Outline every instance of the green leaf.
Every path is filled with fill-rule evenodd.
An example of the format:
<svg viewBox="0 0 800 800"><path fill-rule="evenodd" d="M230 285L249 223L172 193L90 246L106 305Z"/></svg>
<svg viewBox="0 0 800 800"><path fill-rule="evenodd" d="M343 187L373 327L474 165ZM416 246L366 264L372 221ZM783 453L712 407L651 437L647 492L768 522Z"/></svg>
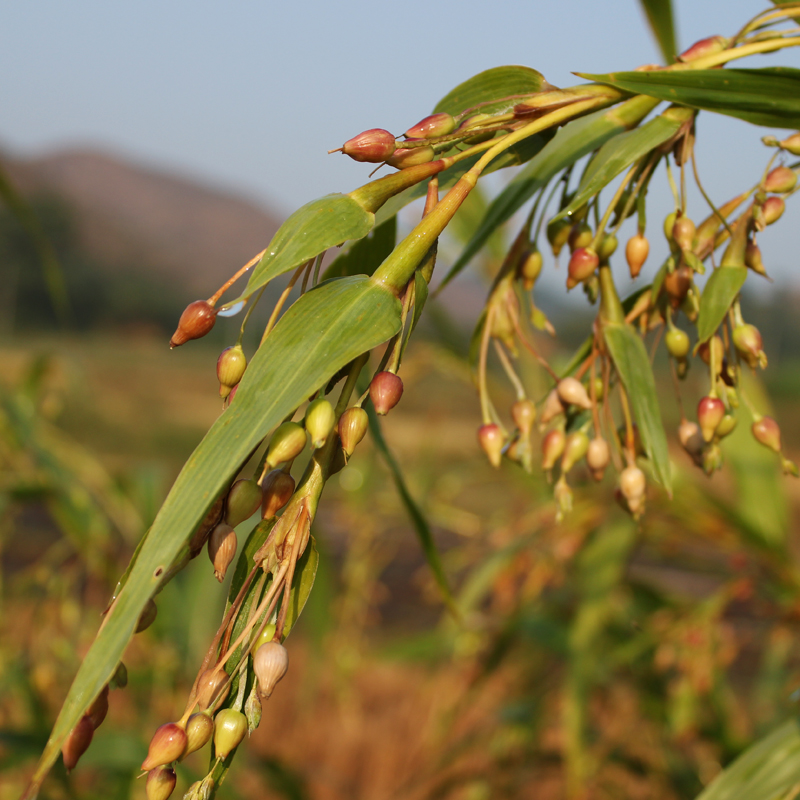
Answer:
<svg viewBox="0 0 800 800"><path fill-rule="evenodd" d="M377 448L383 457L391 473L401 500L418 536L423 552L448 609L458 618L459 613L455 604L432 532L423 514L408 490L402 472L383 435L379 420L373 408L370 404L367 409L371 434Z"/></svg>
<svg viewBox="0 0 800 800"><path fill-rule="evenodd" d="M604 326L603 334L611 356L628 396L631 407L642 438L643 445L652 465L655 477L671 495L671 470L666 437L661 416L652 368L643 342L631 326L611 323Z"/></svg>
<svg viewBox="0 0 800 800"><path fill-rule="evenodd" d="M374 214L364 210L360 204L346 194L329 194L303 206L292 214L277 231L261 259L254 267L246 288L240 297L226 304L230 306L250 296L272 279L299 266L322 253L329 248L343 244L347 240L362 238L370 232L374 223Z"/></svg>
<svg viewBox="0 0 800 800"><path fill-rule="evenodd" d="M604 144L585 171L580 184L572 200L554 219L566 216L581 206L601 190L619 174L653 149L664 143L676 134L683 121L662 115L650 121L641 127L618 135Z"/></svg>
<svg viewBox="0 0 800 800"><path fill-rule="evenodd" d="M401 307L395 296L366 277L356 276L326 282L301 297L285 314L252 359L232 405L222 413L184 466L153 524L128 579L79 669L33 778L32 786L37 787L58 755L62 742L112 675L133 632L143 606L158 587L161 574L167 570L180 549L202 519L212 501L268 433L343 366L357 356L391 338L399 330Z"/></svg>
<svg viewBox="0 0 800 800"><path fill-rule="evenodd" d="M728 69L622 72L599 75L582 74L582 77L611 85L623 90L645 95L698 109L712 111L731 116L762 126L796 129L800 127L800 70L784 67L756 69Z"/></svg>
<svg viewBox="0 0 800 800"><path fill-rule="evenodd" d="M698 343L702 343L708 340L715 332L724 319L736 297L739 293L747 277L747 267L721 267L715 270L709 277L701 296L699 314L697 324Z"/></svg>
<svg viewBox="0 0 800 800"><path fill-rule="evenodd" d="M638 124L658 103L650 98L635 98L614 109L599 111L569 123L558 131L555 136L527 165L492 202L482 222L463 251L442 282L442 287L464 269L498 227L510 219L537 191L545 186L558 172L599 147L613 137Z"/></svg>
<svg viewBox="0 0 800 800"><path fill-rule="evenodd" d="M672 63L677 53L677 47L673 12L670 0L639 0L666 64Z"/></svg>
<svg viewBox="0 0 800 800"><path fill-rule="evenodd" d="M433 113L447 112L455 116L467 111L474 113L499 113L511 108L520 101L518 95L527 95L552 88L540 73L534 69L522 66L502 66L486 70L461 83L440 100Z"/></svg>
<svg viewBox="0 0 800 800"><path fill-rule="evenodd" d="M797 718L793 718L782 725L766 737L749 748L736 760L713 780L709 786L698 796L697 800L775 800L782 797L800 781L800 725Z"/></svg>
<svg viewBox="0 0 800 800"><path fill-rule="evenodd" d="M381 224L375 226L370 234L353 243L351 247L341 254L332 262L323 275L323 279L361 274L372 275L375 270L393 250L396 242L396 217L392 216Z"/></svg>

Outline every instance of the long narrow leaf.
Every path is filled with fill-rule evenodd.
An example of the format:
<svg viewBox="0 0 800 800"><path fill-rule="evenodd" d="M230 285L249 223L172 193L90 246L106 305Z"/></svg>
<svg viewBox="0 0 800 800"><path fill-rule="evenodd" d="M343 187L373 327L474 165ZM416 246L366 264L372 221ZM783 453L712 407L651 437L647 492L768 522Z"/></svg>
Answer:
<svg viewBox="0 0 800 800"><path fill-rule="evenodd" d="M446 604L453 614L458 617L459 613L455 604L432 532L424 516L407 488L402 472L383 435L378 418L373 408L369 405L368 410L370 431L376 446L390 470L399 495L418 536L423 552Z"/></svg>
<svg viewBox="0 0 800 800"><path fill-rule="evenodd" d="M330 194L306 204L292 214L277 231L260 261L255 265L245 290L240 297L227 305L233 305L240 300L248 298L270 280L297 267L322 253L329 248L340 245L348 240L357 240L367 235L373 227L375 216L346 194Z"/></svg>
<svg viewBox="0 0 800 800"><path fill-rule="evenodd" d="M392 294L363 276L330 281L301 297L287 312L253 358L242 381L233 404L222 413L184 466L152 527L128 579L79 669L33 778L27 797L32 797L57 756L64 739L112 675L135 628L139 614L180 549L207 511L208 506L248 457L251 451L282 419L353 358L392 337L400 327L400 304Z"/></svg>
<svg viewBox="0 0 800 800"><path fill-rule="evenodd" d="M699 109L717 112L763 126L795 129L800 127L800 70L786 67L755 69L729 69L623 72L602 75L582 74L585 78L608 84L620 89Z"/></svg>
<svg viewBox="0 0 800 800"><path fill-rule="evenodd" d="M629 324L606 324L603 330L604 339L628 396L642 439L648 457L652 464L655 476L671 495L671 469L667 445L652 368L643 342Z"/></svg>
<svg viewBox="0 0 800 800"><path fill-rule="evenodd" d="M583 205L622 172L643 156L675 135L684 121L662 115L650 121L641 127L618 135L603 145L586 170L574 198L556 217L564 217Z"/></svg>
<svg viewBox="0 0 800 800"><path fill-rule="evenodd" d="M674 62L677 52L677 48L673 10L670 0L639 0L666 64Z"/></svg>
<svg viewBox="0 0 800 800"><path fill-rule="evenodd" d="M701 295L699 315L697 325L698 343L702 343L708 340L715 332L724 319L733 302L741 289L747 276L747 267L720 267L714 271L708 280Z"/></svg>

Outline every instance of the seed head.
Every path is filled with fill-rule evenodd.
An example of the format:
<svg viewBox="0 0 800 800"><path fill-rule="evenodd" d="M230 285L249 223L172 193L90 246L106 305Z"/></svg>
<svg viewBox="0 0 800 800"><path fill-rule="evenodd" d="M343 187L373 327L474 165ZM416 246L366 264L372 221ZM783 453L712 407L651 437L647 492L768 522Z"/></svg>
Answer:
<svg viewBox="0 0 800 800"><path fill-rule="evenodd" d="M224 580L227 570L235 556L238 544L236 534L232 527L225 523L219 523L212 532L208 542L208 551L209 557L214 567L214 575L220 583Z"/></svg>
<svg viewBox="0 0 800 800"><path fill-rule="evenodd" d="M647 239L644 235L637 233L628 240L625 253L630 272L631 278L634 279L639 275L644 264L649 254L649 243Z"/></svg>
<svg viewBox="0 0 800 800"><path fill-rule="evenodd" d="M187 736L183 727L176 723L168 723L158 728L150 742L148 755L140 768L144 771L149 771L157 767L171 763L179 759L185 751L187 743Z"/></svg>
<svg viewBox="0 0 800 800"><path fill-rule="evenodd" d="M288 503L295 490L295 481L293 477L281 469L274 469L267 474L262 482L263 497L262 508L262 519L270 519Z"/></svg>
<svg viewBox="0 0 800 800"><path fill-rule="evenodd" d="M579 430L571 433L567 436L562 457L561 464L562 475L568 473L576 463L582 459L587 453L590 444L588 436L585 432Z"/></svg>
<svg viewBox="0 0 800 800"><path fill-rule="evenodd" d="M86 714L90 720L94 729L97 729L102 723L107 715L109 706L108 701L109 689L109 685L106 684L87 711Z"/></svg>
<svg viewBox="0 0 800 800"><path fill-rule="evenodd" d="M796 133L779 142L780 147L786 150L793 155L800 155L800 133Z"/></svg>
<svg viewBox="0 0 800 800"><path fill-rule="evenodd" d="M763 346L761 334L756 327L750 324L742 324L736 326L733 331L732 336L735 347L740 356L753 369L760 367L763 369L767 366L767 357L763 350Z"/></svg>
<svg viewBox="0 0 800 800"><path fill-rule="evenodd" d="M454 131L456 127L456 122L452 115L445 112L441 112L424 118L406 131L404 136L409 139L428 139L446 135Z"/></svg>
<svg viewBox="0 0 800 800"><path fill-rule="evenodd" d="M701 399L698 404L697 414L698 422L703 438L705 442L711 442L714 437L717 428L725 414L725 407L721 400L715 397L707 396Z"/></svg>
<svg viewBox="0 0 800 800"><path fill-rule="evenodd" d="M777 453L781 452L781 434L780 429L777 423L772 417L765 416L754 422L751 429L754 437L758 442Z"/></svg>
<svg viewBox="0 0 800 800"><path fill-rule="evenodd" d="M721 52L728 47L730 40L725 37L718 35L702 39L696 42L690 47L678 56L676 60L682 62L690 62L706 56L713 55Z"/></svg>
<svg viewBox="0 0 800 800"><path fill-rule="evenodd" d="M586 460L594 479L598 481L602 479L605 470L610 462L610 448L608 442L600 436L596 436L589 444L586 456Z"/></svg>
<svg viewBox="0 0 800 800"><path fill-rule="evenodd" d="M397 375L387 371L383 371L375 375L372 380L369 387L369 394L378 415L386 415L401 399L403 392L403 382Z"/></svg>
<svg viewBox="0 0 800 800"><path fill-rule="evenodd" d="M764 186L765 191L773 193L785 194L793 190L797 183L797 174L790 168L783 166L778 166L771 170L765 179Z"/></svg>
<svg viewBox="0 0 800 800"><path fill-rule="evenodd" d="M210 716L204 712L199 712L190 716L186 724L186 731L187 741L184 757L202 748L211 738L214 728L214 723Z"/></svg>
<svg viewBox="0 0 800 800"><path fill-rule="evenodd" d="M368 416L366 411L362 408L354 406L346 410L341 416L339 420L338 427L339 436L342 444L342 449L348 458L352 455L356 447L365 436L368 428Z"/></svg>
<svg viewBox="0 0 800 800"><path fill-rule="evenodd" d="M540 429L565 411L565 407L560 398L557 389L553 388L548 394L543 404L540 419Z"/></svg>
<svg viewBox="0 0 800 800"><path fill-rule="evenodd" d="M224 349L220 355L217 362L217 376L220 383L220 395L223 399L228 397L233 387L238 384L244 374L247 364L247 360L241 345L237 345Z"/></svg>
<svg viewBox="0 0 800 800"><path fill-rule="evenodd" d="M174 790L176 783L176 775L175 770L170 767L160 766L150 771L146 780L146 794L147 800L167 800Z"/></svg>
<svg viewBox="0 0 800 800"><path fill-rule="evenodd" d="M761 276L767 276L766 270L763 264L762 255L760 249L756 243L752 241L747 244L745 252L745 265Z"/></svg>
<svg viewBox="0 0 800 800"><path fill-rule="evenodd" d="M127 669L124 663L120 660L110 682L110 685L115 688L122 689L126 687L128 682L128 678Z"/></svg>
<svg viewBox="0 0 800 800"><path fill-rule="evenodd" d="M548 223L546 231L547 238L552 250L554 257L558 257L563 246L567 243L572 225L569 219L563 218L559 218Z"/></svg>
<svg viewBox="0 0 800 800"><path fill-rule="evenodd" d="M541 252L537 249L530 251L520 262L518 273L525 289L528 291L533 287L541 272L543 264L543 258Z"/></svg>
<svg viewBox="0 0 800 800"><path fill-rule="evenodd" d="M289 660L288 653L284 646L275 640L263 644L257 649L253 658L253 668L259 684L259 692L262 697L269 697L277 684L284 676L288 670Z"/></svg>
<svg viewBox="0 0 800 800"><path fill-rule="evenodd" d="M617 250L618 244L618 238L613 234L608 234L603 237L598 248L598 256L602 263L607 263L613 254Z"/></svg>
<svg viewBox="0 0 800 800"><path fill-rule="evenodd" d="M696 232L696 227L694 222L688 217L682 216L675 220L672 230L672 238L677 245L683 250L691 250Z"/></svg>
<svg viewBox="0 0 800 800"><path fill-rule="evenodd" d="M771 196L766 199L761 208L763 220L766 225L772 224L778 220L784 212L785 208L785 203L782 197Z"/></svg>
<svg viewBox="0 0 800 800"><path fill-rule="evenodd" d="M690 340L688 335L682 330L677 328L673 328L666 333L665 341L668 352L674 358L680 360L685 359L689 352L690 346Z"/></svg>
<svg viewBox="0 0 800 800"><path fill-rule="evenodd" d="M198 300L188 305L181 315L177 328L170 341L170 347L173 348L183 344L187 341L203 337L213 328L216 318L217 311L205 300Z"/></svg>
<svg viewBox="0 0 800 800"><path fill-rule="evenodd" d="M511 415L514 422L524 437L528 437L531 431L536 418L536 410L535 405L529 400L525 399L516 401L512 406L511 411Z"/></svg>
<svg viewBox="0 0 800 800"><path fill-rule="evenodd" d="M153 623L157 615L157 607L155 602L151 597L147 602L139 617L136 628L134 632L137 633L144 631Z"/></svg>
<svg viewBox="0 0 800 800"><path fill-rule="evenodd" d="M683 419L679 426L678 433L679 440L684 449L699 466L700 458L704 448L704 441L699 426L695 423L689 420Z"/></svg>
<svg viewBox="0 0 800 800"><path fill-rule="evenodd" d="M667 273L664 279L663 285L673 308L678 308L684 301L688 293L693 281L693 272L691 268L685 265L682 265L672 271Z"/></svg>
<svg viewBox="0 0 800 800"><path fill-rule="evenodd" d="M228 493L226 501L224 522L233 529L254 514L262 504L262 489L255 480L241 479L235 482Z"/></svg>
<svg viewBox="0 0 800 800"><path fill-rule="evenodd" d="M266 463L273 469L279 463L291 461L302 452L306 444L306 430L296 422L287 421L280 425L273 434L270 441Z"/></svg>
<svg viewBox="0 0 800 800"><path fill-rule="evenodd" d="M493 467L499 467L502 459L502 451L505 444L505 437L499 425L492 423L481 425L478 431L478 441Z"/></svg>
<svg viewBox="0 0 800 800"><path fill-rule="evenodd" d="M556 388L559 398L564 405L574 405L587 410L592 408L591 400L583 384L574 377L566 377L559 381Z"/></svg>
<svg viewBox="0 0 800 800"><path fill-rule="evenodd" d="M245 716L242 712L229 708L220 711L216 716L214 722L215 727L214 734L214 745L217 757L224 759L240 744L247 732L247 721Z"/></svg>
<svg viewBox="0 0 800 800"><path fill-rule="evenodd" d="M646 489L646 479L644 473L635 464L627 467L620 473L619 480L619 486L621 494L625 499L630 510L634 517L638 517L644 509L644 504Z"/></svg>
<svg viewBox="0 0 800 800"><path fill-rule="evenodd" d="M335 412L331 403L322 396L311 402L306 411L304 425L309 434L312 445L315 449L323 447L336 422Z"/></svg>
<svg viewBox="0 0 800 800"><path fill-rule="evenodd" d="M406 148L398 148L393 155L386 159L386 163L400 170L414 166L427 163L433 160L435 155L434 147L429 146L424 147Z"/></svg>
<svg viewBox="0 0 800 800"><path fill-rule="evenodd" d="M736 426L738 421L737 421L736 417L731 414L725 414L717 427L715 434L720 439L725 437L732 433Z"/></svg>
<svg viewBox="0 0 800 800"><path fill-rule="evenodd" d="M599 258L596 252L590 248L581 248L574 251L571 256L568 268L567 289L571 289L592 276L599 265Z"/></svg>
<svg viewBox="0 0 800 800"><path fill-rule="evenodd" d="M198 683L197 697L198 705L201 711L207 709L218 699L221 703L227 695L230 689L230 685L227 681L228 677L227 673L222 669L217 670L212 668L203 672Z"/></svg>
<svg viewBox="0 0 800 800"><path fill-rule="evenodd" d="M365 131L345 142L341 149L342 153L359 162L378 163L384 162L395 152L396 146L395 137L388 131L381 129L372 129Z"/></svg>
<svg viewBox="0 0 800 800"><path fill-rule="evenodd" d="M542 466L544 470L551 470L565 450L566 438L564 431L557 427L546 434L542 441Z"/></svg>
<svg viewBox="0 0 800 800"><path fill-rule="evenodd" d="M584 221L576 222L570 229L567 242L571 253L578 249L589 247L594 237L591 227Z"/></svg>
<svg viewBox="0 0 800 800"><path fill-rule="evenodd" d="M62 756L65 768L69 772L76 766L80 758L90 745L93 735L95 729L88 715L83 715L79 721L67 738L62 748Z"/></svg>

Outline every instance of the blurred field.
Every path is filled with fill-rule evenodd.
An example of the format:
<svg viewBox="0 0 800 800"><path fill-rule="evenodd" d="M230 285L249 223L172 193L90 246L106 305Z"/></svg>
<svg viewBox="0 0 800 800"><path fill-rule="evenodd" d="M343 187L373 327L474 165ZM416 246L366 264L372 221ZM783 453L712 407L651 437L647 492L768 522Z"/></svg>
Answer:
<svg viewBox="0 0 800 800"><path fill-rule="evenodd" d="M328 486L314 531L323 557L317 584L297 632L289 641L291 672L265 706L261 727L240 751L221 796L337 800L347 798L690 798L753 739L793 712L791 693L797 686L800 597L793 521L798 517L798 485L778 475L777 461L750 442L746 424L739 424L724 472L709 482L677 448L672 457L680 469L674 503L653 490L647 516L639 527L614 504L611 475L598 486L577 469L575 511L559 526L549 488L537 467L531 477L507 462L499 472L488 467L474 442L479 407L463 361L434 340L413 345L403 371L406 394L383 428L434 531L464 619L456 625L444 608L380 454L366 441L348 468ZM0 428L0 519L3 611L0 632L0 800L18 797L118 576L184 460L221 409L213 368L218 350L198 342L171 353L161 337L96 335L0 340L3 401ZM129 687L111 694L109 716L71 778L58 765L43 798L143 798L137 771L154 728L176 717L220 616L225 598L203 553L158 597L159 617L128 649ZM798 453L800 426L794 415L800 371L786 361L768 371L791 455ZM177 796L206 770L203 751L180 766ZM536 398L545 390L540 375L524 375ZM662 404L678 423L667 383Z"/></svg>

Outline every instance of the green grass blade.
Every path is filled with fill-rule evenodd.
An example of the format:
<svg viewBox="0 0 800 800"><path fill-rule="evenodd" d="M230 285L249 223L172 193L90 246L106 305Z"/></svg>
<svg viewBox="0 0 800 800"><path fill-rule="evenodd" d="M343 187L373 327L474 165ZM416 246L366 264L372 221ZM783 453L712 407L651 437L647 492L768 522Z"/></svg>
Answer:
<svg viewBox="0 0 800 800"><path fill-rule="evenodd" d="M606 75L583 74L582 77L611 85L617 88L695 108L732 116L761 126L795 129L800 127L800 70L786 67L755 69L722 69L610 73Z"/></svg>
<svg viewBox="0 0 800 800"><path fill-rule="evenodd" d="M402 502L418 536L423 552L448 608L457 619L460 615L453 598L441 560L439 552L433 539L432 532L423 514L408 490L402 472L383 435L378 417L370 404L368 409L370 432L377 448L388 466Z"/></svg>
<svg viewBox="0 0 800 800"><path fill-rule="evenodd" d="M302 296L286 313L251 361L233 404L221 414L185 465L160 511L132 569L127 582L83 662L69 692L32 780L31 798L58 755L62 742L113 673L135 628L139 614L180 549L202 519L212 501L241 466L255 447L281 420L352 359L392 337L400 328L400 304L392 294L367 278L357 276L328 282Z"/></svg>
<svg viewBox="0 0 800 800"><path fill-rule="evenodd" d="M697 325L698 343L702 343L708 340L715 332L724 319L733 302L740 291L747 277L747 267L720 267L711 274L703 290L700 301L700 307Z"/></svg>
<svg viewBox="0 0 800 800"><path fill-rule="evenodd" d="M240 300L248 298L270 280L295 268L322 253L329 248L340 245L348 240L359 239L367 235L373 227L375 219L373 214L364 210L360 204L346 194L330 194L306 204L292 214L277 231L261 259L254 267L247 285L241 296L226 305L232 305Z"/></svg>
<svg viewBox="0 0 800 800"><path fill-rule="evenodd" d="M586 169L574 198L555 218L564 217L583 205L592 197L599 192L619 174L645 155L674 136L680 128L682 120L661 115L637 129L619 134L604 144Z"/></svg>
<svg viewBox="0 0 800 800"><path fill-rule="evenodd" d="M323 279L361 274L371 275L393 250L396 242L396 217L392 216L384 222L375 226L370 234L354 242L351 247L341 254L332 262L323 275Z"/></svg>
<svg viewBox="0 0 800 800"><path fill-rule="evenodd" d="M727 768L717 776L705 790L698 796L697 800L778 800L800 781L800 724L796 717L783 724L769 735L749 748Z"/></svg>
<svg viewBox="0 0 800 800"><path fill-rule="evenodd" d="M631 326L609 323L604 326L603 334L611 356L625 389L642 438L643 445L652 465L655 476L667 491L671 495L671 470L666 436L663 425L653 373L644 343Z"/></svg>
<svg viewBox="0 0 800 800"><path fill-rule="evenodd" d="M500 66L483 71L454 88L435 106L434 113L447 112L454 116L480 105L475 111L483 113L500 113L511 108L517 103L518 99L506 99L513 96L530 94L551 88L541 73L534 69L522 66Z"/></svg>
<svg viewBox="0 0 800 800"><path fill-rule="evenodd" d="M670 0L639 0L666 64L672 63L677 53L677 47L674 18L672 7Z"/></svg>

